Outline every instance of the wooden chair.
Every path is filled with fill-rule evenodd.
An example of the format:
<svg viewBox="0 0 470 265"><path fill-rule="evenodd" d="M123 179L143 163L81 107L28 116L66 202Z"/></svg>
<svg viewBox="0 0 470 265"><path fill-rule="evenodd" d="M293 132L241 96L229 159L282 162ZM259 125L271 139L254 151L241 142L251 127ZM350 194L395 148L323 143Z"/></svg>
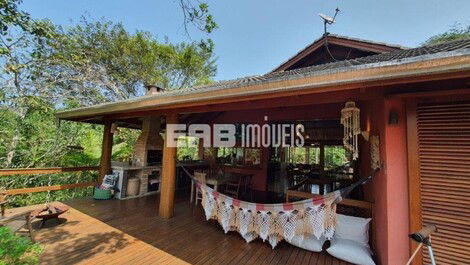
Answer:
<svg viewBox="0 0 470 265"><path fill-rule="evenodd" d="M31 211L25 211L27 212L18 213L14 215L9 216L1 218L0 221L0 226L5 226L11 229L14 233L23 234L28 234L31 239L32 242L35 243L35 235L34 231L32 227L32 222L35 218L35 216L31 215Z"/></svg>
<svg viewBox="0 0 470 265"><path fill-rule="evenodd" d="M198 181L213 187L216 192L218 188L218 186L223 179L224 174L223 167L218 166L214 167L211 167L211 169L207 170L198 171L194 171L194 176L197 180L197 175L202 176L201 174L204 174L204 178ZM194 181L192 181L191 186L191 196L190 201L191 205L194 197L195 202L196 206L198 204L198 200L202 200L200 190L195 191L195 185Z"/></svg>
<svg viewBox="0 0 470 265"><path fill-rule="evenodd" d="M207 173L194 171L194 178L199 182L205 184L206 182L206 177ZM196 188L195 200L195 204L196 206L198 205L198 201L201 200L202 202L202 195L201 190Z"/></svg>
<svg viewBox="0 0 470 265"><path fill-rule="evenodd" d="M225 175L224 167L220 165L212 165L210 168L208 177L212 179L220 179L224 177Z"/></svg>
<svg viewBox="0 0 470 265"><path fill-rule="evenodd" d="M252 190L251 189L251 175L247 174L248 175L242 175L238 176L238 178L233 181L230 182L230 181L226 183L225 192L228 195L230 195L238 199L240 195L241 188L243 188L244 195L245 194L246 194L248 189Z"/></svg>

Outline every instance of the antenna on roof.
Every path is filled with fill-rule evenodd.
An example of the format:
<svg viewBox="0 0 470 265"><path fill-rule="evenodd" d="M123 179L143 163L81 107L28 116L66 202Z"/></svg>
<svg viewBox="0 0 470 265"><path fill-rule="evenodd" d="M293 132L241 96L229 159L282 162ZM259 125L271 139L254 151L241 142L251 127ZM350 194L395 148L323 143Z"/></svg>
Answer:
<svg viewBox="0 0 470 265"><path fill-rule="evenodd" d="M323 19L324 23L324 35L326 35L328 34L327 29L327 25L331 25L336 22L335 19L337 15L340 11L339 7L338 9L337 7L335 10L335 13L333 17L331 17L321 13L319 13L319 16Z"/></svg>

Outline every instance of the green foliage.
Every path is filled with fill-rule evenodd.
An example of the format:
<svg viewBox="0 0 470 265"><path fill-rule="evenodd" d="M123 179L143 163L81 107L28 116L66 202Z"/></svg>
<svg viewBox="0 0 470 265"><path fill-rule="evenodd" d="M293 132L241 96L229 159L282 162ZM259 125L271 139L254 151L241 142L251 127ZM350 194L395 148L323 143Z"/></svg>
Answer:
<svg viewBox="0 0 470 265"><path fill-rule="evenodd" d="M10 47L14 40L10 35L11 31L19 31L30 35L37 45L41 46L45 39L51 38L55 35L51 24L46 21L33 20L29 14L18 9L18 5L23 1L19 0L0 0L0 36L2 36L2 42L0 42L0 56L9 54L11 52Z"/></svg>
<svg viewBox="0 0 470 265"><path fill-rule="evenodd" d="M8 189L22 188L68 184L97 181L97 172L69 172L71 173L39 175L25 175L17 176L19 175L0 177L0 187L8 187ZM92 195L93 187L88 188L80 188L65 190L45 192L31 193L12 196L8 197L9 202L8 207L18 207L56 201L62 201Z"/></svg>
<svg viewBox="0 0 470 265"><path fill-rule="evenodd" d="M0 227L0 265L20 265L35 264L39 264L39 256L44 250L37 244L32 243L29 239L15 234L7 227Z"/></svg>
<svg viewBox="0 0 470 265"><path fill-rule="evenodd" d="M307 164L307 156L309 156L308 162L311 164L320 164L320 148L313 146L306 147L289 147L289 163L300 164ZM348 156L343 146L331 146L329 145L324 147L325 151L324 157L325 169L332 169L343 165L349 162Z"/></svg>
<svg viewBox="0 0 470 265"><path fill-rule="evenodd" d="M0 0L0 168L20 168L97 165L100 159L102 135L102 126L69 122L58 122L54 116L58 109L67 109L105 102L120 100L143 95L145 84L155 84L170 89L194 86L210 82L216 71L213 55L214 44L210 39L198 42L173 44L166 40L160 41L150 33L142 31L130 33L120 24L105 20L91 21L84 18L79 24L66 28L54 25L48 21L34 20L26 13L18 9L19 0ZM96 180L96 173L85 172L49 175L0 177L0 188L12 189L92 181ZM90 195L92 188L27 194L10 197L12 207ZM120 129L120 133L114 136L113 160L127 161L131 159L138 132L134 130ZM208 6L200 5L198 17L208 22L207 32L215 28L212 16L208 17Z"/></svg>
<svg viewBox="0 0 470 265"><path fill-rule="evenodd" d="M25 12L18 9L18 5L23 1L20 0L0 0L0 35L7 35L9 30L11 30L11 27L19 27L24 31L37 36L47 36L51 33L48 27L43 27L45 26L43 23L33 20L28 13Z"/></svg>
<svg viewBox="0 0 470 265"><path fill-rule="evenodd" d="M215 74L216 70L212 52L214 44L210 41L202 41L198 43L188 43L172 44L168 42L160 42L148 32L138 31L132 34L125 30L122 24L104 20L92 21L83 18L80 24L67 29L59 28L57 32L58 37L53 39L41 58L43 59L34 72L37 82L40 81L46 85L53 83L55 95L63 95L59 100L77 100L81 106L108 101L113 101L143 95L144 85L153 84L161 86L167 89L175 89L197 85L209 82Z"/></svg>
<svg viewBox="0 0 470 265"><path fill-rule="evenodd" d="M198 138L192 137L180 137L179 139L178 137L177 150L177 160L181 161L190 160L198 160Z"/></svg>
<svg viewBox="0 0 470 265"><path fill-rule="evenodd" d="M452 26L449 30L445 32L431 37L427 40L425 41L423 45L437 44L438 43L455 40L465 39L470 38L470 25L465 26L461 26L463 25L457 23Z"/></svg>
<svg viewBox="0 0 470 265"><path fill-rule="evenodd" d="M119 128L119 133L114 136L113 152L112 155L113 160L116 160L124 162L131 161L132 159L135 144L140 133L140 130L136 130L123 128ZM98 158L100 154L100 149L98 156Z"/></svg>
<svg viewBox="0 0 470 265"><path fill-rule="evenodd" d="M187 33L189 34L187 26L191 24L201 31L208 33L212 33L218 26L214 18L209 11L209 6L206 2L202 2L191 0L179 0L180 6L183 12L184 19L183 24Z"/></svg>
<svg viewBox="0 0 470 265"><path fill-rule="evenodd" d="M325 169L333 169L344 165L349 162L348 156L343 146L325 146Z"/></svg>
<svg viewBox="0 0 470 265"><path fill-rule="evenodd" d="M7 167L47 167L60 165L65 166L72 166L96 164L100 160L91 155L89 149L94 148L100 144L101 139L99 138L92 143L86 141L90 134L97 135L100 131L96 126L79 124L68 122L63 122L59 125L54 116L55 111L52 105L34 97L28 103L28 110L21 116L8 107L1 107L0 114L4 118L0 120L0 163ZM74 149L68 147L82 144L86 144L90 147L84 152L78 152ZM15 152L11 161L6 161L8 152ZM17 141L13 150L11 150L12 140L15 136ZM76 158L78 154L81 158Z"/></svg>
<svg viewBox="0 0 470 265"><path fill-rule="evenodd" d="M307 162L306 158L307 152L307 148L303 147L291 147L289 148L290 156L290 163L299 164L306 164Z"/></svg>

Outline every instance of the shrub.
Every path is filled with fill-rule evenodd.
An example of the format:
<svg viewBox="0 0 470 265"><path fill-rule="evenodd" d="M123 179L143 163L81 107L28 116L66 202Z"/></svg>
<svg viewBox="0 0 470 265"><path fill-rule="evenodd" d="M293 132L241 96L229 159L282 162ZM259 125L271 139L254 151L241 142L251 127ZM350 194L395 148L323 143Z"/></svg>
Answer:
<svg viewBox="0 0 470 265"><path fill-rule="evenodd" d="M16 265L39 264L39 257L43 250L40 245L32 242L28 239L24 237L15 234L7 227L0 227L0 265Z"/></svg>

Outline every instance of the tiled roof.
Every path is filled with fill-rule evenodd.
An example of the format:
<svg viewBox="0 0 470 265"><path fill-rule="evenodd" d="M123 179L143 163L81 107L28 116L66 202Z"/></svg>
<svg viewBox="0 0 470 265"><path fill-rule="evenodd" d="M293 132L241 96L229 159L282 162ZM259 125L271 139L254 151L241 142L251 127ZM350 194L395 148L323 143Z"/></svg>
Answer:
<svg viewBox="0 0 470 265"><path fill-rule="evenodd" d="M225 89L271 82L292 79L314 75L318 73L323 73L327 71L335 72L344 69L352 69L371 64L385 63L390 62L398 62L405 59L427 55L432 55L443 52L449 52L466 49L470 49L470 38L468 39L447 42L415 48L394 51L370 56L324 64L280 72L272 72L267 74L240 78L232 80L216 82L208 85L198 86L190 88L164 92L162 95L167 94L182 94L192 92Z"/></svg>

